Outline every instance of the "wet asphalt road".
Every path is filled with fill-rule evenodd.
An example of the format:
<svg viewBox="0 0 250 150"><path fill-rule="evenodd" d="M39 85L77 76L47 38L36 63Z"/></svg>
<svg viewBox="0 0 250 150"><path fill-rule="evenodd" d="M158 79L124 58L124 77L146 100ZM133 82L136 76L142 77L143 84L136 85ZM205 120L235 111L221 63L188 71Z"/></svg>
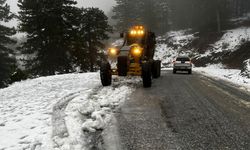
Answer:
<svg viewBox="0 0 250 150"><path fill-rule="evenodd" d="M183 74L174 74L170 71L164 71L161 78L153 81L153 87L148 89L138 88L118 111L115 115L117 120L121 149L126 150L170 150L174 149L193 150L199 149L214 150L250 150L250 94L243 92L223 81L217 81L195 73L191 75Z"/></svg>

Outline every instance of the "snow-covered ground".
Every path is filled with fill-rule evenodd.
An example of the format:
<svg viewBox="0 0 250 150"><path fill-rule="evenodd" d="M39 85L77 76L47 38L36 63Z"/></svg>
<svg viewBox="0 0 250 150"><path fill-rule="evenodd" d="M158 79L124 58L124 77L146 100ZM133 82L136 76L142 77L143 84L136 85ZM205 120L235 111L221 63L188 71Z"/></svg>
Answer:
<svg viewBox="0 0 250 150"><path fill-rule="evenodd" d="M204 57L211 56L212 53L216 53L226 51L230 51L232 52L236 50L243 44L249 41L250 41L250 28L248 27L242 27L238 28L226 31L226 32L222 37L220 40L210 46L212 46L212 49L208 49L205 53L200 55L200 57Z"/></svg>
<svg viewBox="0 0 250 150"><path fill-rule="evenodd" d="M211 55L212 53L216 53L224 51L232 51L232 52L238 48L243 44L248 41L250 41L250 28L245 27L241 27L236 29L226 31L226 32L219 41L218 41L210 46L214 49L208 49L205 54L200 54L196 53L194 49L186 50L181 49L187 45L195 39L194 35L189 33L188 30L173 31L169 32L165 35L157 38L158 42L156 49L155 59L159 59L162 60L163 68L172 68L172 61L179 55L188 55L195 56L195 58L198 54L201 58ZM246 78L250 76L250 59L245 61L244 68L243 70L235 69L228 69L221 64L210 64L206 67L194 68L195 71L214 78L221 79L231 82L238 85L244 89L250 91L250 78Z"/></svg>
<svg viewBox="0 0 250 150"><path fill-rule="evenodd" d="M23 150L27 149L36 150L73 150L92 149L92 135L105 129L112 118L112 114L113 110L120 106L134 90L136 86L141 85L141 78L120 78L114 77L112 86L108 87L102 87L98 73L85 73L81 74L76 74L60 75L48 77L43 77L36 79L16 83L5 89L0 89L0 150ZM172 31L157 39L159 43L157 44L155 58L162 60L163 68L170 67L174 59L179 55L192 55L197 54L192 50L183 50L182 48L188 45L195 38L193 34L189 34L187 30L181 31ZM232 82L238 85L243 89L250 91L250 79L246 77L250 72L250 61L246 59L244 72L240 70L232 69L226 69L222 64L212 65L201 68L194 68L194 70L208 76ZM214 44L214 51L208 50L206 55L210 55L213 52L220 52L226 50L233 50L239 46L249 38L250 32L248 28L240 28L228 31L219 41ZM115 45L121 45L121 40L113 44Z"/></svg>
<svg viewBox="0 0 250 150"><path fill-rule="evenodd" d="M192 50L188 50L183 48L184 47L190 43L191 41L195 39L194 35L192 34L188 34L189 30L181 30L179 31L172 31L167 33L166 35L158 37L157 39L158 43L156 47L155 57L154 59L163 61L162 62L162 63L163 68L169 67L171 66L174 59L179 55L190 55L192 52Z"/></svg>
<svg viewBox="0 0 250 150"><path fill-rule="evenodd" d="M237 28L225 31L224 35L216 42L210 45L208 49L205 49L205 53L201 54L198 53L195 48L189 47L189 49L185 49L192 41L200 37L195 37L195 33L192 33L191 30L170 31L163 36L158 37L157 39L158 43L156 48L155 59L159 59L163 61L163 66L168 67L171 63L174 58L179 55L188 55L197 59L202 59L213 55L220 52L233 52L237 50L244 44L250 41L250 28L248 27L241 27Z"/></svg>
<svg viewBox="0 0 250 150"><path fill-rule="evenodd" d="M214 78L216 79L220 79L225 80L234 84L238 86L244 90L246 90L250 92L250 78L245 77L241 76L241 70L235 69L225 69L225 67L221 64L215 64L213 65L209 65L206 67L204 67L194 68L194 70L200 73L206 75L204 76L209 76Z"/></svg>
<svg viewBox="0 0 250 150"><path fill-rule="evenodd" d="M250 59L246 60L243 62L243 69L241 70L241 74L242 76L250 78Z"/></svg>
<svg viewBox="0 0 250 150"><path fill-rule="evenodd" d="M114 82L112 86L108 87L102 87L100 83L99 74L97 73L85 73L83 74L76 74L60 75L48 77L43 77L36 79L16 83L7 88L0 90L0 150L23 150L27 149L36 150L49 150L53 149L68 150L72 149L77 150L82 150L91 146L91 141L90 137L91 133L105 129L105 125L109 122L112 117L112 110L121 104L134 89L135 85L141 80L138 78L114 78Z"/></svg>

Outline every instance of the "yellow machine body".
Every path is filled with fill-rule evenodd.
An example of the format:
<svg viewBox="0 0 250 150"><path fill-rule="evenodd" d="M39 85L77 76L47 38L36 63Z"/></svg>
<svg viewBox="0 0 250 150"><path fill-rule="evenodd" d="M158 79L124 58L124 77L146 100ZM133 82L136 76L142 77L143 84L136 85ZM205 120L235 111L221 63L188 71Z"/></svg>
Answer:
<svg viewBox="0 0 250 150"><path fill-rule="evenodd" d="M134 76L141 76L142 74L141 59L141 57L143 53L143 48L138 44L133 44L129 46L130 48L131 49L124 54L124 55L128 56L128 63L127 61L128 66L127 71L128 69L127 75ZM109 58L113 60L116 60L118 55L117 54L121 53L120 50L113 48L112 47L109 51ZM113 67L115 68L111 68L112 72L112 75L118 75L118 73L117 66Z"/></svg>

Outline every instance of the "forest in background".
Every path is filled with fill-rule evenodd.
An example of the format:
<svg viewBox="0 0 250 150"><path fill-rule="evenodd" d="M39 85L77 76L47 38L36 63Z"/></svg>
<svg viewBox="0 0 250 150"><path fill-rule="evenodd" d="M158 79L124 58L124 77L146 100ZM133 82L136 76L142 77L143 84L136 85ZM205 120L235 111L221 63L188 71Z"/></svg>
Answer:
<svg viewBox="0 0 250 150"><path fill-rule="evenodd" d="M108 23L108 18L100 8L80 8L76 7L76 1L72 0L40 0L36 1L32 0L19 0L18 3L20 10L17 15L10 12L10 7L6 4L6 0L0 0L0 21L7 22L14 18L18 19L20 23L16 29L7 27L3 25L0 26L0 39L0 87L4 87L10 83L32 77L44 76L67 73L78 72L96 71L101 62L104 58L103 50L106 45L102 42L110 37L108 34L112 32L112 28ZM25 33L25 37L17 46L12 46L18 41L16 41L10 37L16 33L16 31ZM16 58L17 53L21 55L22 67L17 63Z"/></svg>
<svg viewBox="0 0 250 150"><path fill-rule="evenodd" d="M120 31L134 24L142 24L155 31L159 34L164 34L166 31L173 30L185 29L190 28L196 31L201 32L214 32L212 31L220 32L225 29L231 26L230 19L240 17L250 12L250 0L142 0L116 0L117 4L113 10L113 19L117 20L116 28Z"/></svg>

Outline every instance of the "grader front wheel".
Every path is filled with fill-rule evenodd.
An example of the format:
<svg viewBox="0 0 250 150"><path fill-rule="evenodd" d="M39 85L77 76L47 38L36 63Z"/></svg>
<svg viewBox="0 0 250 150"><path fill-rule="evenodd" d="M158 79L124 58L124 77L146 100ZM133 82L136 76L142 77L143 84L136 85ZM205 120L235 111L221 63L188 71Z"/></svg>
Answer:
<svg viewBox="0 0 250 150"><path fill-rule="evenodd" d="M100 74L101 82L103 86L110 86L112 81L112 77L111 68L110 64L107 62L106 62L102 64L100 70Z"/></svg>

